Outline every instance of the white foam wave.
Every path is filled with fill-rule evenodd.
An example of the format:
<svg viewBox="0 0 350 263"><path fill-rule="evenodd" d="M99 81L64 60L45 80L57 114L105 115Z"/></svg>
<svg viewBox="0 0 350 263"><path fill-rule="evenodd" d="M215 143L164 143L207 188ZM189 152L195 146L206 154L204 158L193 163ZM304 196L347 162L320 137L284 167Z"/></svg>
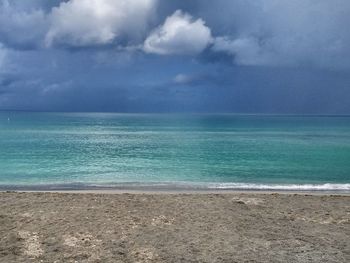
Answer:
<svg viewBox="0 0 350 263"><path fill-rule="evenodd" d="M201 182L141 182L130 182L128 183L106 184L89 184L94 187L111 188L139 188L162 189L195 189L202 190L200 189L219 190L263 190L270 191L268 190L291 191L350 191L350 183L344 184L334 184L330 183L320 184L270 184L248 183L233 183L225 182L227 183Z"/></svg>
<svg viewBox="0 0 350 263"><path fill-rule="evenodd" d="M258 190L274 190L297 191L350 191L350 184L333 184L329 183L323 184L264 184L242 183L212 183L207 186L211 189L225 189Z"/></svg>

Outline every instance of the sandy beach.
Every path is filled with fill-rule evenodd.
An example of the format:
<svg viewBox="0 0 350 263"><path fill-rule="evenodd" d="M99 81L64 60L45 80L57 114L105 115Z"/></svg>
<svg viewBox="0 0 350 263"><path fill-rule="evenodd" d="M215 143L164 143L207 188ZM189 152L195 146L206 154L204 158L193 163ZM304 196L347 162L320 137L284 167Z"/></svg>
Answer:
<svg viewBox="0 0 350 263"><path fill-rule="evenodd" d="M0 262L350 262L350 196L264 193L238 193L168 194L162 193L158 194L146 193L142 194L62 193L31 193L1 192L0 197Z"/></svg>

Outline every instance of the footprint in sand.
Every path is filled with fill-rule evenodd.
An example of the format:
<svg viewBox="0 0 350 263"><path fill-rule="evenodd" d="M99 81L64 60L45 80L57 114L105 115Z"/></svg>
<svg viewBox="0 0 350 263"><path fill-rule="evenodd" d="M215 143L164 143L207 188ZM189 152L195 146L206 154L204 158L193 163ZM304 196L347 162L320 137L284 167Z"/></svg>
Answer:
<svg viewBox="0 0 350 263"><path fill-rule="evenodd" d="M260 198L244 197L236 197L232 198L232 201L239 203L245 204L248 205L259 205L265 202L264 201L264 200Z"/></svg>
<svg viewBox="0 0 350 263"><path fill-rule="evenodd" d="M34 232L24 231L19 231L18 234L20 237L20 238L24 240L24 254L25 254L30 257L36 258L42 255L43 254L43 250L40 243L38 233Z"/></svg>
<svg viewBox="0 0 350 263"><path fill-rule="evenodd" d="M163 215L159 215L161 216L158 216L152 219L151 225L155 226L164 225L172 225L175 219L173 218L167 218L167 217Z"/></svg>
<svg viewBox="0 0 350 263"><path fill-rule="evenodd" d="M145 263L152 262L157 259L158 255L155 253L154 249L150 248L140 247L142 248L135 248L132 252L131 254L135 261L133 262L138 263Z"/></svg>

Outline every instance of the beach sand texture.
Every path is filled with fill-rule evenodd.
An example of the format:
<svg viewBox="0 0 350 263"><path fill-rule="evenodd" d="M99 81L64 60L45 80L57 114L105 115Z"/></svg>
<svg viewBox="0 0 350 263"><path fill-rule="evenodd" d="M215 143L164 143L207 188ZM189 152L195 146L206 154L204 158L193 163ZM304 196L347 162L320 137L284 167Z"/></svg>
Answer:
<svg viewBox="0 0 350 263"><path fill-rule="evenodd" d="M345 196L234 193L226 194L82 194L60 193L28 193L2 192L0 196L0 262L162 262L350 262L350 196Z"/></svg>

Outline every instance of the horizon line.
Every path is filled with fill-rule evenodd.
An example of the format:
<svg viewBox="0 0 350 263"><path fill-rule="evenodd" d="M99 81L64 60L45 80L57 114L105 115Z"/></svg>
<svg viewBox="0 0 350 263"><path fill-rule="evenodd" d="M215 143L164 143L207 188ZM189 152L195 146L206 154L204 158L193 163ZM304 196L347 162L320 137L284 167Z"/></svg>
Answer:
<svg viewBox="0 0 350 263"><path fill-rule="evenodd" d="M0 109L0 112L18 112L41 113L94 113L117 114L148 114L160 115L164 114L183 115L187 114L194 115L245 115L260 116L258 115L267 116L331 116L350 117L350 113L261 113L257 112L253 113L245 112L211 112L189 111L173 111L165 112L167 111L151 112L145 112L139 111L141 112L134 111L130 112L124 111L71 111L49 110L38 110L16 109Z"/></svg>

